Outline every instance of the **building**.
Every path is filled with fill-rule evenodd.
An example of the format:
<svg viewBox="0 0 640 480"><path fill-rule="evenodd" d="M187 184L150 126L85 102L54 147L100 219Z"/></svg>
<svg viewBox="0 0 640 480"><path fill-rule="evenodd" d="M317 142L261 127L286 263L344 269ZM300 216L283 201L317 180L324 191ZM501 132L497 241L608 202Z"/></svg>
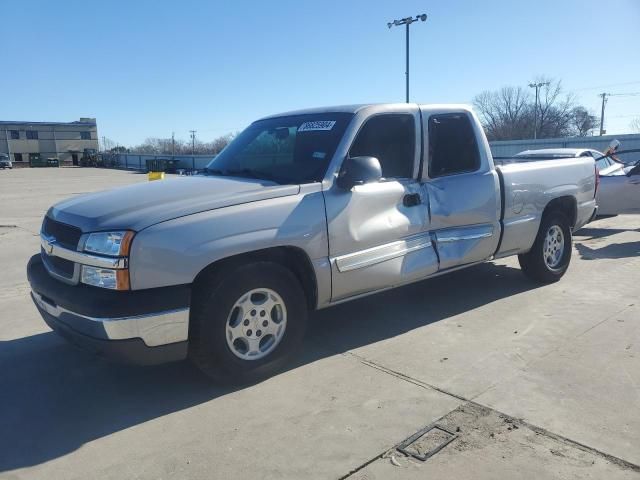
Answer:
<svg viewBox="0 0 640 480"><path fill-rule="evenodd" d="M88 151L95 153L98 149L98 139L96 118L80 118L80 121L68 122L24 122L0 121L0 153L8 154L15 167L41 164L49 158L57 158L60 165L78 165L84 153Z"/></svg>

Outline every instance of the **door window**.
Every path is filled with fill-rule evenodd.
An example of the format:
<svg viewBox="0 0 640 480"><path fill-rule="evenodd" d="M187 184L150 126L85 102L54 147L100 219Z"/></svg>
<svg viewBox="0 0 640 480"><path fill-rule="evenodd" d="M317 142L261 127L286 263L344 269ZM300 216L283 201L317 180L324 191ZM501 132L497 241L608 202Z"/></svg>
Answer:
<svg viewBox="0 0 640 480"><path fill-rule="evenodd" d="M465 113L459 114L444 114L431 116L429 120L429 174L430 178L475 171L480 167L480 158L474 130L469 118Z"/></svg>
<svg viewBox="0 0 640 480"><path fill-rule="evenodd" d="M607 168L610 166L609 159L607 158L600 158L602 159L596 161L596 165L599 171Z"/></svg>
<svg viewBox="0 0 640 480"><path fill-rule="evenodd" d="M386 114L372 117L363 125L349 151L349 157L364 156L376 157L380 162L383 178L413 178L415 155L415 123L412 115L400 114Z"/></svg>

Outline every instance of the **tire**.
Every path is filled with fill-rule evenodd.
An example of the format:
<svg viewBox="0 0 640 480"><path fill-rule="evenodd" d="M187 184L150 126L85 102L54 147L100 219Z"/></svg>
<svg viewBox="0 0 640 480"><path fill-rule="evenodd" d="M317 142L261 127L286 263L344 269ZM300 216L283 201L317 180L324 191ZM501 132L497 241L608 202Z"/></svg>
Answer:
<svg viewBox="0 0 640 480"><path fill-rule="evenodd" d="M281 369L301 344L306 330L308 311L305 293L295 275L288 269L279 264L265 261L247 264L231 269L227 269L213 273L198 282L191 307L189 343L189 357L198 368L211 378L226 383L243 383L255 381L272 375Z"/></svg>
<svg viewBox="0 0 640 480"><path fill-rule="evenodd" d="M543 216L539 230L532 248L528 253L519 255L518 259L523 273L530 278L538 282L545 283L557 282L566 272L570 264L572 249L572 236L570 224L568 218L560 212L551 212ZM554 244L552 238L556 239ZM548 238L549 242L544 244Z"/></svg>

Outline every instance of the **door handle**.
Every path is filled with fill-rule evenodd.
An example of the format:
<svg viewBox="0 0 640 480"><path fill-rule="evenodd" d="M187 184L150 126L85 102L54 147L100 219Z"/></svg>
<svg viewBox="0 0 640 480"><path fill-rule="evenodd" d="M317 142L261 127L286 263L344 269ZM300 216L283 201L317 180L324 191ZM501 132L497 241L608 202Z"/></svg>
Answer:
<svg viewBox="0 0 640 480"><path fill-rule="evenodd" d="M416 193L412 193L410 194L406 194L403 198L403 205L406 207L410 207L419 205L422 203L421 199L420 194Z"/></svg>

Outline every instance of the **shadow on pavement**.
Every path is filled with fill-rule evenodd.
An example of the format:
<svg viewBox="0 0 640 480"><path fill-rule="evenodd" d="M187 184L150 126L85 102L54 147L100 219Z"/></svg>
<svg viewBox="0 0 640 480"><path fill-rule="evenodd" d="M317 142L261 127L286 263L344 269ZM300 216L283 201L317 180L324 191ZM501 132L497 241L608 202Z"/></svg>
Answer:
<svg viewBox="0 0 640 480"><path fill-rule="evenodd" d="M72 452L88 442L159 417L219 398L239 388L225 387L213 384L186 362L156 367L144 368L110 364L76 349L51 332L0 343L0 472L40 464ZM536 287L516 269L500 265L485 264L313 313L303 353L290 365L291 369L352 349L387 339Z"/></svg>
<svg viewBox="0 0 640 480"><path fill-rule="evenodd" d="M574 233L574 237L590 237L582 240L586 241L603 238L620 233L633 232L640 232L640 229L631 230L629 229L607 228L599 228L591 227L587 228L583 228Z"/></svg>
<svg viewBox="0 0 640 480"><path fill-rule="evenodd" d="M640 242L630 242L626 243L621 243L609 244L600 248L592 248L581 243L575 243L576 248L580 254L581 259L587 260L610 259L616 259L634 257L640 256Z"/></svg>

